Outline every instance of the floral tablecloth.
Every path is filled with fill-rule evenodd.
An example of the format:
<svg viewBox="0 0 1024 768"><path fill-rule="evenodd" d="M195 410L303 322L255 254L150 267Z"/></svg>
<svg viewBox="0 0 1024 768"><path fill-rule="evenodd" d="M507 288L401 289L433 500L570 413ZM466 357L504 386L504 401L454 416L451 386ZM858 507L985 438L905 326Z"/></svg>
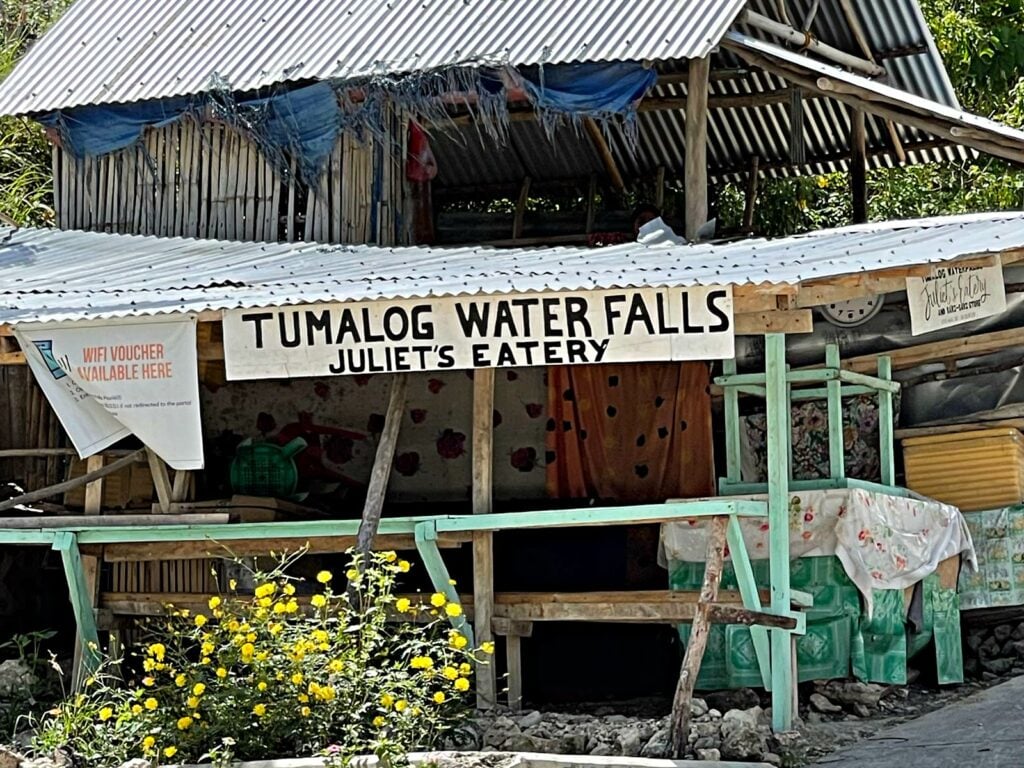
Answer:
<svg viewBox="0 0 1024 768"><path fill-rule="evenodd" d="M790 558L831 555L838 557L850 579L865 597L869 614L872 589L904 589L913 585L935 570L940 562L960 553L973 568L977 567L972 540L962 515L956 507L922 497L908 498L854 488L791 493L789 506ZM695 519L663 524L661 535L661 556L663 566L672 561L701 562L705 559L707 519ZM752 559L769 557L768 520L761 518L745 518L741 523L746 548ZM745 498L765 501L766 496L750 496Z"/></svg>

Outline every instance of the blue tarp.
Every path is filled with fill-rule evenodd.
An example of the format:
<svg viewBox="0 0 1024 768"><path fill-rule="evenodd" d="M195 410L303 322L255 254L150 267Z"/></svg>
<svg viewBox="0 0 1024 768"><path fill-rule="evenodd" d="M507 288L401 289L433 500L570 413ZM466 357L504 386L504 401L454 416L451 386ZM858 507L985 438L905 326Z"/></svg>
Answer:
<svg viewBox="0 0 1024 768"><path fill-rule="evenodd" d="M538 109L553 111L569 115L584 115L596 117L607 117L613 115L625 115L632 111L633 106L656 82L656 72L632 61L611 63L585 63L540 68L536 76L522 79L532 102Z"/></svg>

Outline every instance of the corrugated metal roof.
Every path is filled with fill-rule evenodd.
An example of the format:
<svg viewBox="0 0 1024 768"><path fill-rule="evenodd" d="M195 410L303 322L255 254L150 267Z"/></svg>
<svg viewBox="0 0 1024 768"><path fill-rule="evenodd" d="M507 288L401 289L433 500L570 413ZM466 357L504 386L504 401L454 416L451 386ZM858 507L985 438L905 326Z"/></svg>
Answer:
<svg viewBox="0 0 1024 768"><path fill-rule="evenodd" d="M283 2L279 0L77 0L67 14L35 45L0 87L0 114L24 114L98 103L119 103L201 93L223 83L236 91L247 91L278 83L328 79L356 79L378 74L431 70L457 64L500 63L523 65L622 60L664 60L703 57L714 47L744 4L744 0L577 0L570 7L556 0L315 0L311 2Z"/></svg>
<svg viewBox="0 0 1024 768"><path fill-rule="evenodd" d="M481 247L448 249L241 243L52 230L0 230L0 322L13 323L37 320L69 320L335 301L392 299L467 294L760 283L795 284L803 281L909 265L933 263L967 255L994 253L1024 247L1024 213L1000 213L862 225L773 240L747 240L734 243L651 247L634 243L604 248L493 249Z"/></svg>

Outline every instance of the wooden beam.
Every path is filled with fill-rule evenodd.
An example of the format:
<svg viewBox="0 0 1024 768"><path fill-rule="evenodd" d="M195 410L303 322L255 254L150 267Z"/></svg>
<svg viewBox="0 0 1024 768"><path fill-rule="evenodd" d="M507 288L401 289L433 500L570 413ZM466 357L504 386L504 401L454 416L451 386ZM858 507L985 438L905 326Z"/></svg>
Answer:
<svg viewBox="0 0 1024 768"><path fill-rule="evenodd" d="M405 408L408 379L408 373L397 373L392 375L389 397L383 430L378 444L357 536L356 551L365 554L372 550L374 538L377 534L397 444L400 427Z"/></svg>
<svg viewBox="0 0 1024 768"><path fill-rule="evenodd" d="M974 357L979 357L1009 348L1024 346L1024 337L1018 328L915 345L885 352L891 359L893 370L906 370L923 364ZM843 368L859 373L874 373L877 367L877 354L847 358L842 362Z"/></svg>
<svg viewBox="0 0 1024 768"><path fill-rule="evenodd" d="M856 109L850 109L851 128L850 135L850 178L852 201L852 222L857 223L865 223L868 219L866 177L867 168L865 115L863 111Z"/></svg>
<svg viewBox="0 0 1024 768"><path fill-rule="evenodd" d="M146 448L146 454L158 500L160 511L165 514L169 513L172 500L172 488L166 463L152 449Z"/></svg>
<svg viewBox="0 0 1024 768"><path fill-rule="evenodd" d="M20 495L0 502L0 512L19 506L55 496L85 485L95 480L117 471L143 458L144 449L140 449L95 471L86 473L78 477L41 489Z"/></svg>
<svg viewBox="0 0 1024 768"><path fill-rule="evenodd" d="M94 515L99 513L102 506L103 480L102 475L85 486L84 505L83 511L87 515ZM100 454L95 454L87 458L86 469L86 473L94 473L102 468L104 463L104 457Z"/></svg>
<svg viewBox="0 0 1024 768"><path fill-rule="evenodd" d="M472 510L474 514L491 514L493 507L493 428L495 369L476 369L473 376L472 427ZM493 532L479 531L473 533L473 588L475 613L474 630L476 643L493 642L492 618L494 614L493 549ZM489 710L497 705L497 675L492 661L477 667L477 707Z"/></svg>
<svg viewBox="0 0 1024 768"><path fill-rule="evenodd" d="M673 700L670 723L672 758L683 759L688 741L690 709L693 694L707 642L710 626L708 614L712 606L717 600L722 574L728 517L719 516L712 518L709 526L703 582L684 656Z"/></svg>
<svg viewBox="0 0 1024 768"><path fill-rule="evenodd" d="M746 186L744 211L742 221L742 230L745 234L749 234L753 232L753 226L759 177L759 166L760 160L759 156L755 155L751 158L751 165Z"/></svg>
<svg viewBox="0 0 1024 768"><path fill-rule="evenodd" d="M760 312L744 313L735 315L735 334L740 335L760 335L766 333L809 333L813 331L813 313L808 308L799 310L771 310Z"/></svg>
<svg viewBox="0 0 1024 768"><path fill-rule="evenodd" d="M584 127L601 159L613 187L620 192L625 189L625 183L609 146L600 128L592 118L586 117L582 120Z"/></svg>
<svg viewBox="0 0 1024 768"><path fill-rule="evenodd" d="M710 56L689 60L687 96L685 116L684 141L685 158L684 163L685 207L684 216L685 238L691 242L696 239L698 229L706 222L708 209L707 186L707 128L708 80L710 69Z"/></svg>
<svg viewBox="0 0 1024 768"><path fill-rule="evenodd" d="M531 180L530 176L525 176L522 183L516 205L513 221L512 235L513 239L521 238L523 234L524 222L526 209L528 202Z"/></svg>

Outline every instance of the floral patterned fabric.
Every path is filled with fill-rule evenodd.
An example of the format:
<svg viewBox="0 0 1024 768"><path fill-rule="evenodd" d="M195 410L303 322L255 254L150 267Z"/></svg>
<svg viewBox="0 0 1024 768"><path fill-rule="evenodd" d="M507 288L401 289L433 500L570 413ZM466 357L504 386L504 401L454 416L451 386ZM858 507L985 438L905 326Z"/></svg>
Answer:
<svg viewBox="0 0 1024 768"><path fill-rule="evenodd" d="M1024 504L1000 509L969 512L964 515L978 554L979 569L974 572L961 572L959 583L962 609L970 609L1017 605L1024 605Z"/></svg>
<svg viewBox="0 0 1024 768"><path fill-rule="evenodd" d="M973 545L963 517L957 508L932 500L909 498L852 488L792 493L789 506L790 558L832 555L838 557L850 579L864 596L869 612L873 590L904 589L920 581L935 570L941 561L962 553L969 562L974 562ZM705 559L707 521L694 519L662 525L662 551L665 562L701 562ZM752 559L769 557L768 523L766 519L748 518L741 522L746 548ZM766 496L752 496L751 499L766 500Z"/></svg>
<svg viewBox="0 0 1024 768"><path fill-rule="evenodd" d="M849 397L843 400L844 445L846 476L875 481L880 479L878 413L876 398L868 396ZM829 478L829 454L826 401L817 400L794 405L791 411L793 477L799 480ZM743 479L748 482L765 482L767 478L767 437L765 413L746 415L741 432ZM898 398L894 398L894 421L898 421Z"/></svg>

